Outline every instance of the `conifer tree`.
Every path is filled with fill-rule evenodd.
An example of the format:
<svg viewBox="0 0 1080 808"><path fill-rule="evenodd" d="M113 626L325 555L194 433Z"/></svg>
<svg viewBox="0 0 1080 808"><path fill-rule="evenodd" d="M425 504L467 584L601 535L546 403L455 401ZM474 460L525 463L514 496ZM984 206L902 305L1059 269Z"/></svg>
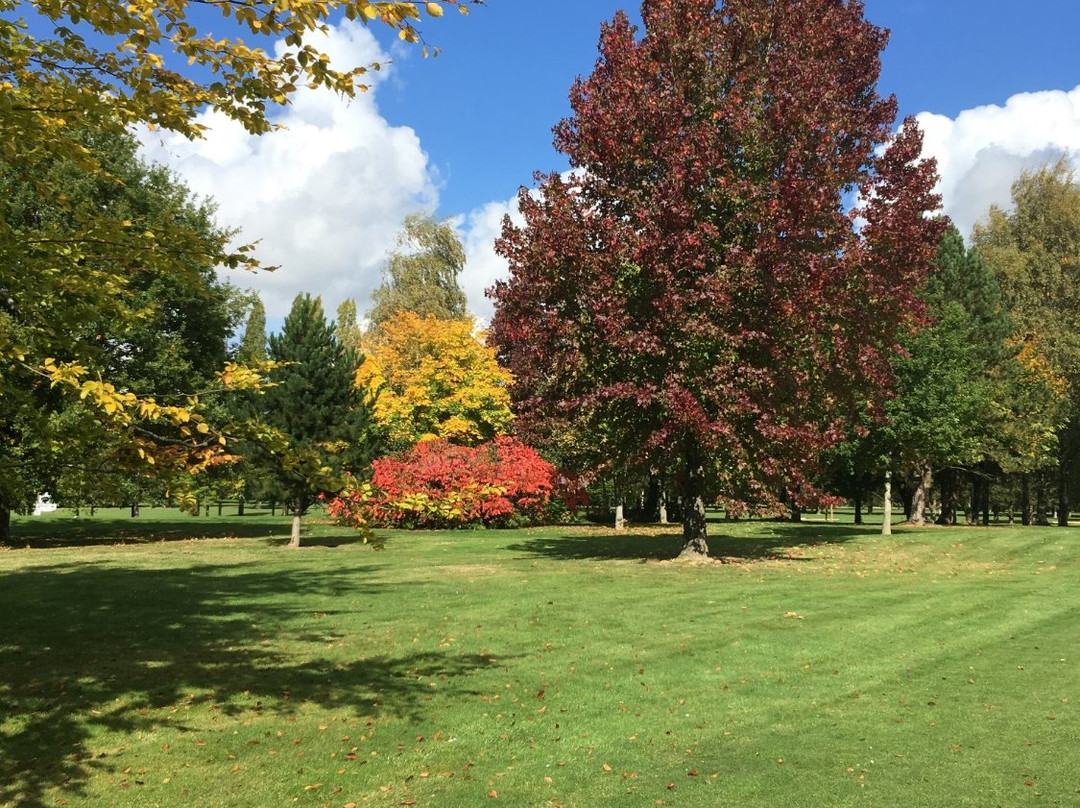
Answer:
<svg viewBox="0 0 1080 808"><path fill-rule="evenodd" d="M243 364L261 362L267 358L267 343L265 306L257 294L255 294L251 305L239 348L237 352L237 361Z"/></svg>
<svg viewBox="0 0 1080 808"><path fill-rule="evenodd" d="M300 546L300 519L321 493L335 493L341 489L344 472L362 472L376 455L379 443L369 408L363 394L354 384L354 372L359 363L357 355L339 345L332 326L325 318L320 298L304 294L296 298L279 334L272 334L269 339L269 359L283 364L272 371L270 379L275 385L267 390L263 400L264 421L281 433L286 443L276 452L273 464L274 476L284 501L293 513L291 546Z"/></svg>

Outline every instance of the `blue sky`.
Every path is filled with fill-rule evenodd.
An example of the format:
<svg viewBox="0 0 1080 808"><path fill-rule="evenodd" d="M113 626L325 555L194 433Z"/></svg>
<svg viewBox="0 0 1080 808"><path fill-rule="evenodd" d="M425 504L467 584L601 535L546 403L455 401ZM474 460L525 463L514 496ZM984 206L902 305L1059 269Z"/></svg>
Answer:
<svg viewBox="0 0 1080 808"><path fill-rule="evenodd" d="M551 146L551 127L568 112L567 93L575 77L591 71L601 22L624 7L636 18L637 4L608 0L490 0L467 15L422 20L425 39L443 53L427 60L383 31L342 27L326 46L331 55L354 60L393 59L369 93L349 104L325 95L303 95L279 118L288 128L255 141L218 120L205 143L189 144L168 137L149 140L146 154L170 164L197 192L217 198L221 222L241 226L247 239L260 239L259 256L282 267L275 274L233 279L260 290L274 322L300 290L322 294L330 312L343 297L353 297L363 311L403 215L424 208L454 221L471 259L461 278L474 312L484 319L491 313L482 293L505 269L490 246L519 186L531 185L533 171L563 170L567 163ZM867 18L892 32L879 89L897 95L902 114L917 115L927 134L927 151L940 159L946 208L965 234L991 203L1007 204L1009 184L1019 171L1071 150L1080 156L1080 0L866 0Z"/></svg>

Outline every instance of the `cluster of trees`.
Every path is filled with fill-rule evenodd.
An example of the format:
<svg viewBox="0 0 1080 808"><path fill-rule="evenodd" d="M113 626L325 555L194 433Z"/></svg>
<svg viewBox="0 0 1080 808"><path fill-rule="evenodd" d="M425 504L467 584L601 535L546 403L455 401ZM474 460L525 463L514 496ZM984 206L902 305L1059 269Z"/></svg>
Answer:
<svg viewBox="0 0 1080 808"><path fill-rule="evenodd" d="M335 15L389 25L406 41L419 42L420 6L411 2L363 0L199 4L189 0L55 3L32 0L0 8L0 297L0 538L9 536L10 516L38 491L58 486L61 475L74 489L119 469L126 485L140 476L175 479L233 461L232 447L239 434L211 393L259 386L260 370L229 364L224 346L238 308L236 294L212 278L215 267L253 267L250 247L230 248L230 234L214 225L210 208L193 200L166 173L138 165L129 133L133 127L165 128L198 138L202 130L198 117L207 107L234 119L256 134L272 129L268 114L302 85L326 87L348 96L362 89L370 65L336 65L311 43ZM472 0L443 0L422 6L429 16L438 17L446 5L465 11ZM281 47L252 47L261 40L282 39Z"/></svg>
<svg viewBox="0 0 1080 808"><path fill-rule="evenodd" d="M920 523L933 496L945 521L955 521L958 508L987 512L993 479L1014 483L1027 521L1029 482L1042 493L1056 470L1059 520L1068 523L1067 493L1080 430L1074 399L1080 359L1074 290L1080 288L1080 192L1064 161L1018 180L1011 212L994 209L973 237L973 249L939 216L934 163L920 159L921 135L911 120L892 133L896 103L874 91L886 34L863 19L862 3L650 0L642 5L643 37L620 15L602 31L597 67L571 90L572 115L555 128L556 144L577 170L569 177L553 174L518 198L525 225L506 224L497 248L510 264L510 278L496 285L493 339L513 375L519 432L538 445L607 479L655 513L668 487L679 501L687 555L706 553L705 504L722 503L731 510L795 514L840 492L860 502L893 471L903 478L906 509Z"/></svg>
<svg viewBox="0 0 1080 808"><path fill-rule="evenodd" d="M1052 491L1064 525L1080 440L1080 190L1065 161L1021 176L1009 211L992 209L967 246L938 211L934 162L921 159L921 135L911 119L894 131L897 104L875 90L887 34L864 19L862 3L810 0L645 0L641 36L622 13L602 29L597 65L571 92L572 115L555 127L556 142L576 171L550 175L518 198L524 225L506 224L496 247L510 264L510 276L491 290L496 310L487 345L477 332L457 282L465 257L452 228L427 216L410 217L364 319L347 300L330 323L317 297L299 296L280 333L267 337L262 304L216 279L215 267L250 265L248 249L229 250L230 234L164 170L140 165L127 127L140 122L199 136L195 113L208 104L258 132L267 129L266 104L284 103L299 80L353 93L366 68L333 69L303 38L339 6L350 16L386 22L414 41L418 5L406 2L219 6L250 33L285 36L287 47L272 58L235 40L211 41L186 19L188 0L112 5L91 0L73 6L23 3L54 25L51 39L0 25L0 148L0 259L0 521L42 489L76 500L109 493L135 503L153 486L190 505L210 497L273 498L290 506L296 544L301 515L320 495L349 489L332 507L352 524L496 523L547 509L560 474L633 495L645 510L677 509L688 555L707 553L705 505L791 514L840 494L861 504L887 473L900 478L911 520L921 522L932 503L946 524L963 512L987 514L1002 490L1028 521L1046 515ZM175 53L218 71L220 80L203 83L168 70ZM98 51L63 24L73 14L121 47Z"/></svg>

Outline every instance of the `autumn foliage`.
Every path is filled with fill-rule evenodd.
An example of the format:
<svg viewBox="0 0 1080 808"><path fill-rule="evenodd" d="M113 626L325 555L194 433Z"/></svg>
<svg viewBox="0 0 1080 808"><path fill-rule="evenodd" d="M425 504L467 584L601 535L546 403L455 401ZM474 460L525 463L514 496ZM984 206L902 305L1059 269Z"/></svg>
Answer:
<svg viewBox="0 0 1080 808"><path fill-rule="evenodd" d="M583 434L596 446L595 465L635 470L660 469L676 481L683 498L687 552L706 553L704 501L724 497L766 500L810 487L808 459L843 436L843 417L882 397L891 384L890 360L901 332L918 322L924 310L916 294L935 255L942 225L926 215L937 208L934 165L920 159L921 135L913 120L893 132L898 103L875 91L887 33L863 19L863 3L828 0L652 0L642 5L643 36L622 12L603 28L595 70L571 89L572 115L555 127L555 145L578 171L541 177L541 187L518 195L524 225L507 222L496 250L510 262L509 278L495 286L492 338L516 380L517 430L533 442L550 440L551 425Z"/></svg>
<svg viewBox="0 0 1080 808"><path fill-rule="evenodd" d="M505 433L512 419L508 388L512 380L510 373L498 365L493 350L482 343L483 334L476 334L471 320L447 320L400 310L365 337L363 344L366 359L357 374L357 384L370 392L374 398L374 413L377 423L385 429L392 447L401 450L423 440L438 439L459 445L475 445Z"/></svg>
<svg viewBox="0 0 1080 808"><path fill-rule="evenodd" d="M329 511L333 519L357 527L448 528L470 526L507 526L543 522L550 516L557 480L556 469L531 448L512 438L502 437L476 447L464 447L437 440L421 442L407 451L374 461L372 479L368 482L357 482L330 503Z"/></svg>

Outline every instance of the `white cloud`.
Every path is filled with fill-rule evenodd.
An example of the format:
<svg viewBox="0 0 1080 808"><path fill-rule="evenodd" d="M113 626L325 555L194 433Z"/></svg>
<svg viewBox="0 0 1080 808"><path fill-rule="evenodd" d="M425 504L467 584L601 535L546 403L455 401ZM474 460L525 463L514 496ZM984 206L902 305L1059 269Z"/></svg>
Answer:
<svg viewBox="0 0 1080 808"><path fill-rule="evenodd" d="M508 214L514 224L520 226L524 224L524 219L518 209L517 196L504 202L490 202L472 211L458 223L458 231L461 236L467 259L465 268L459 277L459 282L468 299L470 309L484 327L489 323L493 314L492 301L486 298L485 291L497 281L507 277L508 267L506 260L495 252L494 242L501 235L503 219Z"/></svg>
<svg viewBox="0 0 1080 808"><path fill-rule="evenodd" d="M927 112L916 116L925 134L924 155L937 157L944 209L965 237L969 237L975 223L984 217L991 204L1009 208L1011 185L1023 169L1036 168L1069 152L1074 165L1080 168L1080 86L1070 91L1047 91L1017 94L1008 99L1004 106L990 105L963 111L954 119Z"/></svg>
<svg viewBox="0 0 1080 808"><path fill-rule="evenodd" d="M143 134L145 156L170 166L196 194L217 200L221 225L241 228L240 242L259 241L257 255L264 264L281 266L276 272L245 275L230 272L227 278L240 286L259 290L271 321L284 317L297 293L321 294L329 316L343 298L354 297L362 311L379 277L387 251L393 248L403 219L408 213L436 207L438 195L434 173L413 129L391 126L380 114L374 99L383 74L371 73L372 90L346 102L330 92L301 89L275 120L286 128L256 138L220 114L208 113L201 119L210 129L203 140L189 141L174 134ZM340 65L368 64L388 58L365 27L347 22L331 30L322 48Z"/></svg>

